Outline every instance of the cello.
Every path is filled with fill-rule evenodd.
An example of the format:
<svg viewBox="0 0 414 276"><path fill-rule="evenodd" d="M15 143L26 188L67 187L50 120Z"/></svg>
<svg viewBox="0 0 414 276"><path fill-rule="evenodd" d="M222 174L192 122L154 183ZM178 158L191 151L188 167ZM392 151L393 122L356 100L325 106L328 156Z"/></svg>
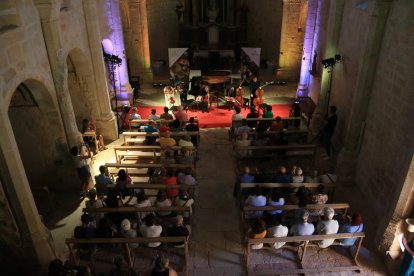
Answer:
<svg viewBox="0 0 414 276"><path fill-rule="evenodd" d="M256 98L253 99L253 103L255 106L259 106L263 104L264 103L263 98L264 94L264 90L263 88L268 85L275 83L273 81L271 82L267 82L262 86L259 87L255 92Z"/></svg>
<svg viewBox="0 0 414 276"><path fill-rule="evenodd" d="M243 78L243 79L239 86L236 90L235 95L236 93L235 99L235 103L239 105L241 108L244 104L244 99L243 94L244 96L244 91L242 87L243 83L245 80L245 78Z"/></svg>

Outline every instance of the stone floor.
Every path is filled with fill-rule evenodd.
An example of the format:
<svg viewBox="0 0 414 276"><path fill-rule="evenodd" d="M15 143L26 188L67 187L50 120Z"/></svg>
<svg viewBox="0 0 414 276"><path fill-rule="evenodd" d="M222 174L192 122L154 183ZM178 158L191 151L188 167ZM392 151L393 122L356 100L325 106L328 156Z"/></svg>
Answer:
<svg viewBox="0 0 414 276"><path fill-rule="evenodd" d="M263 249L263 253L253 252L253 259L255 263L247 269L244 262L242 243L244 236L241 232L240 221L240 211L236 201L232 194L236 173L236 165L232 150L232 146L228 138L228 128L223 128L201 130L201 143L199 147L199 159L197 163L197 177L199 184L195 199L194 218L190 240L190 257L188 271L190 275L202 276L207 275L263 275L278 264L277 257ZM74 227L80 223L81 209L85 206L76 192L68 192L63 195L58 195L59 206L53 214L49 216L47 225L51 231L59 257L67 259L68 251L64 243L64 239L72 236ZM362 266L362 275L386 275L382 259L363 247L358 258ZM329 251L310 251L307 260L311 266L333 263L340 263L346 261L342 254ZM294 95L294 84L285 86L274 86L274 92L268 94L269 100L273 98L275 102L291 100ZM99 165L115 160L114 153L110 148L96 155L96 159L92 165L94 174L98 172ZM353 198L353 187L341 187L335 196L335 202L346 202ZM319 154L315 166L321 171L334 167L334 161L322 161ZM356 273L344 272L336 273L326 273L317 275L352 275ZM121 139L111 143L110 147L121 144ZM293 258L293 254L286 251L287 258ZM269 260L275 260L275 264L269 264ZM163 100L155 99L158 103ZM294 265L293 261L288 266ZM135 267L139 270L136 262Z"/></svg>

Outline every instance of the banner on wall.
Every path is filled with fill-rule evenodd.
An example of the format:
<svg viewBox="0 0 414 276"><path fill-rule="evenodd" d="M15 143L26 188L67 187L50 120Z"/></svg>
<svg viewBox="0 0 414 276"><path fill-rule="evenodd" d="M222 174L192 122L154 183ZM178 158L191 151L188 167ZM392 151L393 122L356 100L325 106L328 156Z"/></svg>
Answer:
<svg viewBox="0 0 414 276"><path fill-rule="evenodd" d="M242 69L241 67L241 72L245 74L244 78L248 79L253 75L259 76L260 66L260 60L261 48L241 48L241 53L240 58Z"/></svg>
<svg viewBox="0 0 414 276"><path fill-rule="evenodd" d="M189 64L189 57L188 48L168 48L169 60L169 65L171 77L172 77L176 80L180 80L183 81L188 80L189 75L190 71Z"/></svg>

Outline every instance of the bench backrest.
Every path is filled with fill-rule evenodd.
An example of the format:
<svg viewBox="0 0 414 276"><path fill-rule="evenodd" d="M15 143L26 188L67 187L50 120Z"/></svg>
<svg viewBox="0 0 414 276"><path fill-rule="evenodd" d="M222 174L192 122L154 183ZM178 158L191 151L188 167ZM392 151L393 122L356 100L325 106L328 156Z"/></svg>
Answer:
<svg viewBox="0 0 414 276"><path fill-rule="evenodd" d="M167 168L184 169L189 167L194 169L194 164L170 164L150 163L145 163L131 164L125 163L127 164L119 163L107 163L104 165L108 168L117 168L122 169L135 168L139 169L150 168Z"/></svg>
<svg viewBox="0 0 414 276"><path fill-rule="evenodd" d="M91 208L83 208L82 211L88 213L115 213L142 212L165 212L169 211L174 212L190 212L192 208L188 207L175 206L163 207L155 206L151 206L149 207L119 207L111 208L107 207L97 208L89 207Z"/></svg>

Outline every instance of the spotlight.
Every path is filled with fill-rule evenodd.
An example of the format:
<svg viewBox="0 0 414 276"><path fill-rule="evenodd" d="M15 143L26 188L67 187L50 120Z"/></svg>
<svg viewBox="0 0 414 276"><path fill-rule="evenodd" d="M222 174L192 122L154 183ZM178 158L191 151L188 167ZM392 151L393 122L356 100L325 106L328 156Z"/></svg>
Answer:
<svg viewBox="0 0 414 276"><path fill-rule="evenodd" d="M322 64L324 65L324 68L327 68L334 65L335 63L335 59L333 58L330 58L322 60Z"/></svg>

